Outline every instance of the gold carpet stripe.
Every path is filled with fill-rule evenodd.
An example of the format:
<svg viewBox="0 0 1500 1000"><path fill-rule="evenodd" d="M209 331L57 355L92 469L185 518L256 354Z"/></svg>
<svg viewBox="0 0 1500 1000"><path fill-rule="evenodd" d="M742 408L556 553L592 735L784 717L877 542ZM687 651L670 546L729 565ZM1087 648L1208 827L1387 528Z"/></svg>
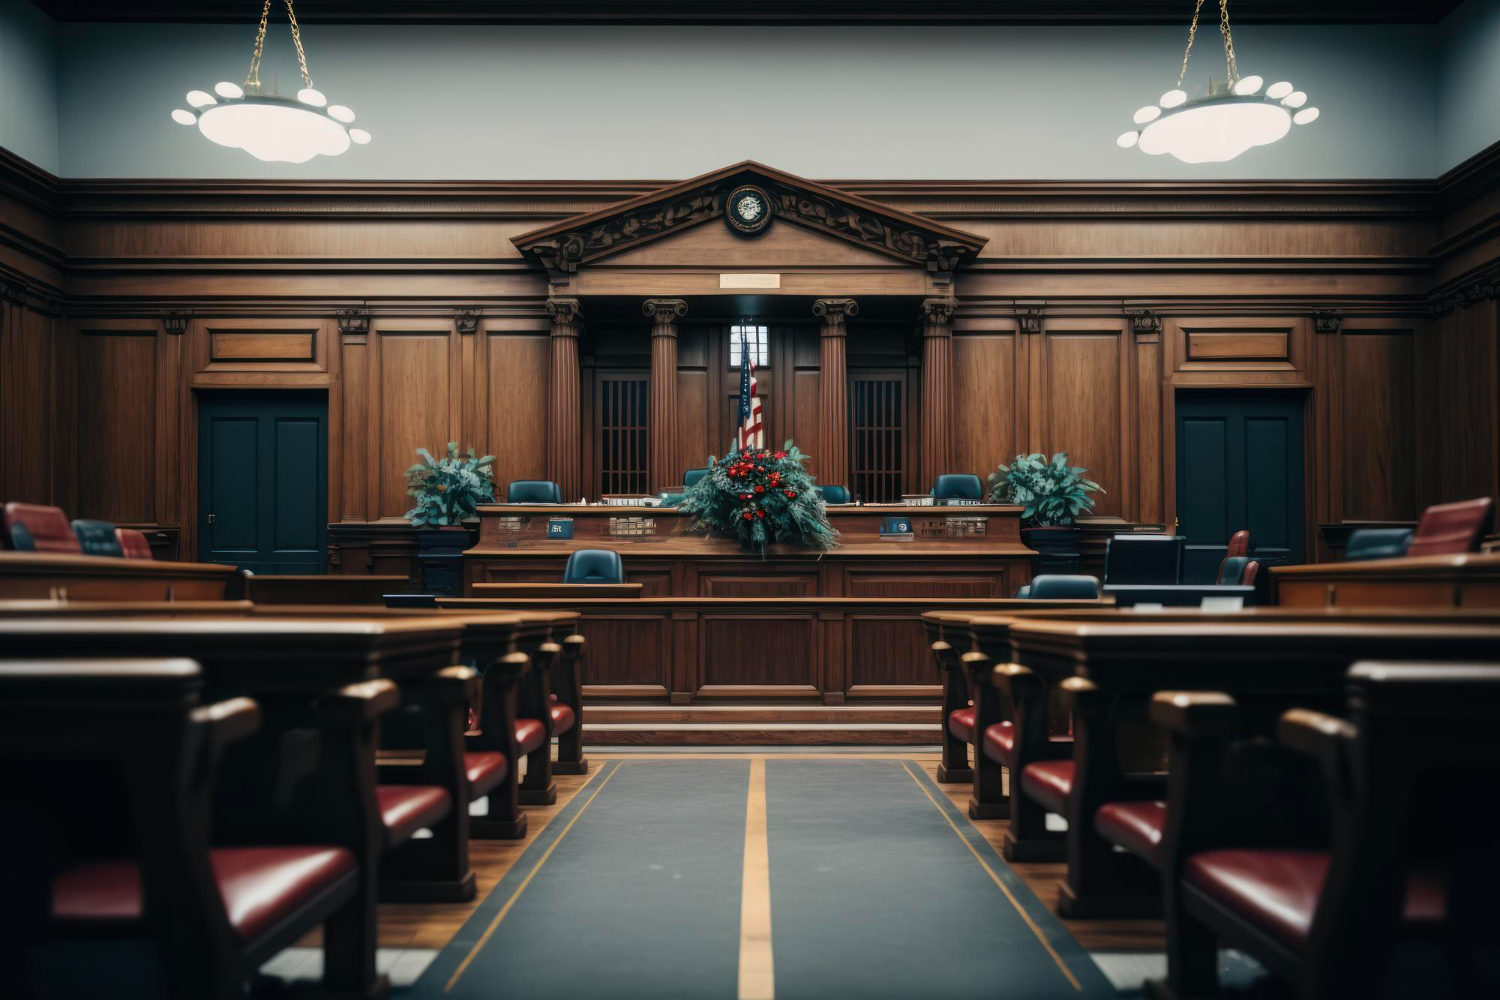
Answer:
<svg viewBox="0 0 1500 1000"><path fill-rule="evenodd" d="M911 769L909 765L903 762L903 767L946 822L996 884L1074 988L1081 992L1082 986L1038 926L1026 912L998 874L967 838L933 796L927 787Z"/></svg>
<svg viewBox="0 0 1500 1000"><path fill-rule="evenodd" d="M769 862L766 810L766 762L763 757L751 760L748 794L742 889L738 991L738 1000L774 1000L774 974L771 929Z"/></svg>

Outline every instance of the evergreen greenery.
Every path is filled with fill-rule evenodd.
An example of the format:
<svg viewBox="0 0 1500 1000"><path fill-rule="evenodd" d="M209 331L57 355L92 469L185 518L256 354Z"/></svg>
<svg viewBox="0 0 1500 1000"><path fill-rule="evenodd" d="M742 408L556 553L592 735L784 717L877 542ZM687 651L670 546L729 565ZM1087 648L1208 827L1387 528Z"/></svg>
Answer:
<svg viewBox="0 0 1500 1000"><path fill-rule="evenodd" d="M415 449L422 461L410 467L406 472L408 495L417 498L417 505L403 515L415 527L438 527L458 525L463 518L475 516L477 504L494 501L493 455L476 458L473 448L466 449L467 459L459 455L457 442L447 442L447 458L435 461L426 448Z"/></svg>
<svg viewBox="0 0 1500 1000"><path fill-rule="evenodd" d="M781 450L757 449L734 450L721 461L709 456L710 474L688 489L678 509L694 518L694 527L737 536L743 544L763 548L773 542L791 541L826 550L834 547L839 533L829 523L821 493L803 464L808 458L789 439Z"/></svg>
<svg viewBox="0 0 1500 1000"><path fill-rule="evenodd" d="M1106 492L1096 482L1083 477L1088 469L1068 466L1067 453L1056 453L1049 462L1044 454L1017 455L1009 466L1003 464L989 477L991 502L1024 505L1023 519L1044 526L1070 526L1077 515L1095 510L1095 501L1090 492Z"/></svg>

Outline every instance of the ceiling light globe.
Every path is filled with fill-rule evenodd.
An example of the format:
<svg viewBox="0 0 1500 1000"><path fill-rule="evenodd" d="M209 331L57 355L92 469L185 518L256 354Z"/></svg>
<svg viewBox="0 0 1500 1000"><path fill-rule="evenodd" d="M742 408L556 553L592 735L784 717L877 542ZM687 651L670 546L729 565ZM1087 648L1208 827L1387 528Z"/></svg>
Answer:
<svg viewBox="0 0 1500 1000"><path fill-rule="evenodd" d="M185 96L189 104L196 108L213 105L218 103L214 97L206 92L201 90L192 90Z"/></svg>
<svg viewBox="0 0 1500 1000"><path fill-rule="evenodd" d="M1161 109L1156 106L1152 105L1141 108L1134 114L1134 120L1136 124L1144 124L1152 121L1158 118L1161 113Z"/></svg>
<svg viewBox="0 0 1500 1000"><path fill-rule="evenodd" d="M1179 106L1186 102L1187 98L1186 92L1179 89L1175 89L1162 95L1160 102L1160 106L1167 109L1174 108Z"/></svg>
<svg viewBox="0 0 1500 1000"><path fill-rule="evenodd" d="M196 123L198 117L192 113L183 109L176 109L171 112L171 116L174 121L183 125L192 125Z"/></svg>
<svg viewBox="0 0 1500 1000"><path fill-rule="evenodd" d="M222 81L215 84L214 90L219 96L230 99L239 99L244 97L244 91L240 86L234 83L227 81Z"/></svg>
<svg viewBox="0 0 1500 1000"><path fill-rule="evenodd" d="M1117 137L1117 145L1122 148L1128 149L1134 147L1138 142L1140 133L1136 131L1128 131Z"/></svg>
<svg viewBox="0 0 1500 1000"><path fill-rule="evenodd" d="M355 115L353 111L346 106L338 105L331 105L326 110L329 115L341 122L348 123L355 120Z"/></svg>
<svg viewBox="0 0 1500 1000"><path fill-rule="evenodd" d="M1303 125L1308 124L1316 120L1320 114L1319 109L1315 107L1309 107L1298 111L1293 117L1294 124Z"/></svg>
<svg viewBox="0 0 1500 1000"><path fill-rule="evenodd" d="M1287 81L1282 81L1272 84L1266 91L1266 96L1276 100L1279 100L1285 97L1293 91L1293 85Z"/></svg>
<svg viewBox="0 0 1500 1000"><path fill-rule="evenodd" d="M1240 79L1236 84L1234 88L1234 94L1241 96L1249 96L1258 92L1264 82L1262 77L1257 75L1252 75Z"/></svg>
<svg viewBox="0 0 1500 1000"><path fill-rule="evenodd" d="M1304 92L1296 91L1284 98L1281 102L1284 105L1291 108L1301 108L1306 102L1307 96Z"/></svg>
<svg viewBox="0 0 1500 1000"><path fill-rule="evenodd" d="M323 107L326 103L326 97L319 91L313 88L309 87L299 91L296 98L301 102L308 105L316 107Z"/></svg>

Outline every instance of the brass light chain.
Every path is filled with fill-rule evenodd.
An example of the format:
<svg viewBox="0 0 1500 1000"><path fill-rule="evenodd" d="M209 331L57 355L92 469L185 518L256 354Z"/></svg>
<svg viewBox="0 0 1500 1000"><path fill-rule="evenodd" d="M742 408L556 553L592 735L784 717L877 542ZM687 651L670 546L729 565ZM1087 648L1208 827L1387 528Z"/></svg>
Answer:
<svg viewBox="0 0 1500 1000"><path fill-rule="evenodd" d="M1232 89L1239 79L1228 13L1228 0L1219 0L1220 16L1219 30L1224 40L1228 86ZM1184 54L1177 82L1178 88L1182 85L1197 32L1200 12L1205 0L1196 0L1195 6L1190 25L1188 42Z"/></svg>
<svg viewBox="0 0 1500 1000"><path fill-rule="evenodd" d="M243 88L249 92L259 92L261 86L259 73L268 21L269 10L272 0L265 0L260 19L249 69ZM311 88L312 84L300 35L300 27L297 21L293 7L293 0L285 0L288 12L292 37L297 54L301 74L305 87Z"/></svg>
<svg viewBox="0 0 1500 1000"><path fill-rule="evenodd" d="M286 0L292 37L299 61L300 71L306 88L312 88L312 83L307 66L305 54L300 36L300 28L293 9L293 0ZM1228 40L1227 0L1221 0L1224 18L1221 28ZM1232 49L1230 55L1231 65L1233 60Z"/></svg>

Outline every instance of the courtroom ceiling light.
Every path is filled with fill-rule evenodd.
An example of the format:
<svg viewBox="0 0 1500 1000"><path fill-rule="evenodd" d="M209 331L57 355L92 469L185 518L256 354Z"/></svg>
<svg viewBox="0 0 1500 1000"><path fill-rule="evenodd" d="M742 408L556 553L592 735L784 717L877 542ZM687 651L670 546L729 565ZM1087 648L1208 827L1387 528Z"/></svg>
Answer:
<svg viewBox="0 0 1500 1000"><path fill-rule="evenodd" d="M227 81L216 83L212 93L193 89L185 97L193 110L177 109L171 113L172 119L182 125L196 125L201 133L211 141L232 148L241 148L262 161L303 163L320 154L330 156L341 154L353 144L368 144L372 136L362 129L348 127L355 119L354 112L344 105L329 105L324 95L312 86L292 0L285 0L304 87L293 98L264 91L258 78L271 0L265 0L248 73L242 85Z"/></svg>
<svg viewBox="0 0 1500 1000"><path fill-rule="evenodd" d="M1203 0L1197 0L1176 88L1162 95L1158 105L1148 105L1135 112L1134 121L1141 128L1123 133L1116 141L1121 148L1135 147L1152 156L1167 153L1186 163L1226 162L1255 146L1266 145L1285 137L1293 125L1308 125L1320 116L1317 107L1304 107L1308 96L1284 80L1265 87L1262 76L1239 76L1228 17L1228 0L1220 0L1220 28L1226 54L1226 81L1209 80L1206 94L1192 99L1181 89L1197 28Z"/></svg>

